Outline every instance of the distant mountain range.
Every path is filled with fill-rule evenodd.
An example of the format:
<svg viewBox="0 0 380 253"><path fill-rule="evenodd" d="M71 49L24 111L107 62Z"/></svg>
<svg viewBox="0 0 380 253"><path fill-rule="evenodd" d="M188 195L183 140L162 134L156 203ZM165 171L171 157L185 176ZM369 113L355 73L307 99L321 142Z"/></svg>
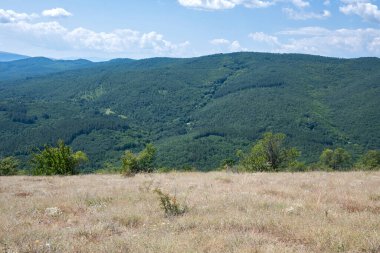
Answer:
<svg viewBox="0 0 380 253"><path fill-rule="evenodd" d="M140 60L120 59L98 63L83 60L69 61L59 61L42 58L30 58L17 61L0 63L0 156L14 155L26 161L33 148L62 139L76 150L83 150L89 155L91 162L85 170L93 170L107 163L118 164L123 151L129 149L140 151L147 142L153 142L158 148L157 166L180 167L192 166L204 170L217 167L224 158L235 158L236 149L247 150L265 131L282 132L287 135L288 144L297 147L302 153L301 159L308 163L317 161L322 150L327 147L345 147L356 157L367 149L380 149L380 58L341 59L295 54L246 53L221 54L188 59L156 58Z"/></svg>
<svg viewBox="0 0 380 253"><path fill-rule="evenodd" d="M28 56L16 54L5 52L0 51L0 62L6 62L11 61L24 59L29 58Z"/></svg>
<svg viewBox="0 0 380 253"><path fill-rule="evenodd" d="M75 69L78 69L92 66L95 64L90 61L86 60L53 60L48 58L40 57L35 57L31 58L27 58L14 61L6 62L0 62L0 69L2 70L0 73L0 80L17 79L36 77L36 76L43 75Z"/></svg>

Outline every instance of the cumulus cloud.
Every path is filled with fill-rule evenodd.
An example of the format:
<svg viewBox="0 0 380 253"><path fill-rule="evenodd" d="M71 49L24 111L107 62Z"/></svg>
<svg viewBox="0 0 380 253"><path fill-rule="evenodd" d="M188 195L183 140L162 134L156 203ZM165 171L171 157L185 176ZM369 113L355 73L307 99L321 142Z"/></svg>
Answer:
<svg viewBox="0 0 380 253"><path fill-rule="evenodd" d="M291 8L284 8L283 11L288 17L289 18L295 20L299 20L318 19L323 19L327 18L331 16L331 13L327 10L323 10L323 12L321 13L309 12L305 12L301 11L301 12L295 10Z"/></svg>
<svg viewBox="0 0 380 253"><path fill-rule="evenodd" d="M262 0L178 0L179 4L185 7L199 9L210 10L214 10L231 9L239 5L241 5L250 8L265 8L275 4L276 0L268 0L270 1Z"/></svg>
<svg viewBox="0 0 380 253"><path fill-rule="evenodd" d="M280 44L277 37L266 34L262 32L257 32L249 34L249 37L253 39L255 41L262 42L273 45L278 45Z"/></svg>
<svg viewBox="0 0 380 253"><path fill-rule="evenodd" d="M217 38L219 39L214 39L210 41L210 45L211 44L215 46L219 46L218 50L216 51L224 51L235 52L248 51L248 49L241 46L238 40L231 41L223 38Z"/></svg>
<svg viewBox="0 0 380 253"><path fill-rule="evenodd" d="M380 22L380 11L377 5L374 4L368 1L362 0L340 0L345 4L338 9L343 13L347 15L353 15L351 14L357 15L368 21L371 21Z"/></svg>
<svg viewBox="0 0 380 253"><path fill-rule="evenodd" d="M294 5L300 8L303 8L311 6L309 5L311 4L307 1L301 0L291 0L291 1L293 4Z"/></svg>
<svg viewBox="0 0 380 253"><path fill-rule="evenodd" d="M44 10L42 13L43 16L48 17L52 17L56 18L63 17L67 17L72 16L72 14L64 9L62 8L54 8L52 9Z"/></svg>
<svg viewBox="0 0 380 253"><path fill-rule="evenodd" d="M369 55L378 54L380 51L380 29L367 28L365 29L343 29L331 30L320 27L305 27L300 29L288 30L280 32L275 35L271 35L263 33L256 33L250 34L250 38L259 43L266 43L268 51L286 53L298 53L315 54L329 56L347 57L349 55Z"/></svg>
<svg viewBox="0 0 380 253"><path fill-rule="evenodd" d="M179 4L185 7L197 9L202 10L217 10L230 9L234 8L238 6L243 6L249 8L266 8L277 4L278 3L287 4L291 4L296 7L302 9L310 6L310 2L303 0L178 0Z"/></svg>
<svg viewBox="0 0 380 253"><path fill-rule="evenodd" d="M35 18L39 16L36 14L18 13L12 10L8 10L0 9L0 23L16 23L22 21L29 21Z"/></svg>
<svg viewBox="0 0 380 253"><path fill-rule="evenodd" d="M64 27L56 21L52 22L29 23L24 21L15 23L0 24L0 29L7 29L8 32L16 33L28 40L33 40L33 44L41 45L45 46L69 48L84 50L97 51L113 53L123 53L128 52L146 54L177 56L183 54L185 49L190 45L188 41L176 44L164 39L163 35L156 32L151 32L145 33L128 29L119 29L109 32L98 32L81 27L76 28L71 30ZM49 45L48 42L53 40L56 42Z"/></svg>

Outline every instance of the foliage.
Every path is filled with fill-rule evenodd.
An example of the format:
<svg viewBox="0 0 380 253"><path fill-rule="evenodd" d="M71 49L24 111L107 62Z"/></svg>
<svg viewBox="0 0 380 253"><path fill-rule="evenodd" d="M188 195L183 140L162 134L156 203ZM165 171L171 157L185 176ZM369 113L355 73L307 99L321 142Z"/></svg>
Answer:
<svg viewBox="0 0 380 253"><path fill-rule="evenodd" d="M355 158L366 151L380 148L380 120L379 109L380 85L380 58L341 59L294 54L273 54L244 52L183 59L158 58L132 61L123 59L100 63L61 61L35 58L2 64L0 76L0 157L15 156L23 163L33 147L41 147L45 144L54 145L57 139L62 139L75 150L83 150L92 160L80 169L88 172L101 168L107 160L117 165L125 149L135 152L143 149L146 143L154 142L158 149L156 162L158 167L173 167L190 166L199 170L209 170L220 166L220 162L227 157L232 157L238 148L248 153L251 144L267 131L286 133L288 145L296 148L302 152L300 159L307 164L318 162L320 151L327 147L344 147Z"/></svg>
<svg viewBox="0 0 380 253"><path fill-rule="evenodd" d="M276 133L268 132L264 133L262 139L258 140L249 153L245 155L240 152L239 151L239 155L242 159L240 164L248 171L277 171L281 169L286 168L291 165L295 165L297 157L299 157L300 153L296 148L285 148L284 142L286 135L282 133Z"/></svg>
<svg viewBox="0 0 380 253"><path fill-rule="evenodd" d="M167 193L163 193L160 189L159 190L158 188L153 191L158 194L160 201L160 205L166 216L176 216L184 214L188 209L186 205L181 205L181 204L177 202L177 200L175 196L171 196Z"/></svg>
<svg viewBox="0 0 380 253"><path fill-rule="evenodd" d="M351 164L351 155L346 150L342 148L338 148L334 150L326 148L322 153L320 157L320 163L324 166L325 166L334 170L340 170L349 168Z"/></svg>
<svg viewBox="0 0 380 253"><path fill-rule="evenodd" d="M125 152L122 158L122 173L127 176L137 174L135 173L148 172L152 172L154 169L154 161L156 153L156 149L152 143L146 145L145 149L143 150L138 154L137 155L133 153L133 152L129 150L125 151Z"/></svg>
<svg viewBox="0 0 380 253"><path fill-rule="evenodd" d="M0 176L5 176L16 175L18 171L19 163L19 161L14 157L6 157L2 159L0 159Z"/></svg>
<svg viewBox="0 0 380 253"><path fill-rule="evenodd" d="M88 161L87 155L83 151L78 151L74 153L70 147L64 144L63 140L59 140L56 147L52 147L48 145L45 145L45 148L33 154L33 157L31 161L33 167L32 172L33 175L73 175L78 173L77 169L79 166L81 164Z"/></svg>
<svg viewBox="0 0 380 253"><path fill-rule="evenodd" d="M358 164L356 165L359 167L363 167L367 169L373 169L380 168L380 150L370 150L362 156L359 160Z"/></svg>

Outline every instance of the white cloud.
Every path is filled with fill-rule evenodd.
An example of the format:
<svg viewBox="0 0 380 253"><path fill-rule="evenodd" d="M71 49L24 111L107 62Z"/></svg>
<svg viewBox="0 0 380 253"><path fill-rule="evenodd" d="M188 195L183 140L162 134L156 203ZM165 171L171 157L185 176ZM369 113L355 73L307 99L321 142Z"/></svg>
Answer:
<svg viewBox="0 0 380 253"><path fill-rule="evenodd" d="M330 30L320 27L304 27L294 30L287 30L279 32L276 34L283 35L289 35L308 36L325 36L330 34Z"/></svg>
<svg viewBox="0 0 380 253"><path fill-rule="evenodd" d="M299 20L318 19L323 19L327 18L331 16L331 14L328 10L324 10L322 13L306 12L300 12L295 10L291 8L284 8L283 11L288 17L289 18L295 20Z"/></svg>
<svg viewBox="0 0 380 253"><path fill-rule="evenodd" d="M30 23L26 22L22 21L23 22L4 24L3 23L0 27L7 28L14 31L14 32L21 33L38 36L45 35L62 35L66 33L67 29L62 26L57 22L50 22Z"/></svg>
<svg viewBox="0 0 380 253"><path fill-rule="evenodd" d="M164 39L163 35L156 32L152 32L144 33L128 29L120 29L109 32L98 32L81 27L70 30L64 27L57 22L45 22L35 23L19 22L15 23L0 24L0 32L3 28L9 33L17 34L19 36L35 45L39 45L44 47L59 48L69 48L81 50L94 51L113 53L124 53L129 52L135 54L139 53L142 55L158 55L177 56L182 55L190 43L187 41L176 44Z"/></svg>
<svg viewBox="0 0 380 253"><path fill-rule="evenodd" d="M8 10L0 9L0 23L14 23L22 21L29 21L33 19L38 17L38 15L36 14L18 13L12 10Z"/></svg>
<svg viewBox="0 0 380 253"><path fill-rule="evenodd" d="M368 1L362 0L341 0L344 4L344 6L341 6L339 9L341 12L347 15L353 15L351 14L357 15L368 21L371 21L380 22L380 11L377 5L373 4Z"/></svg>
<svg viewBox="0 0 380 253"><path fill-rule="evenodd" d="M214 39L210 41L211 44L216 45L223 45L230 44L230 41L225 39L221 39L223 38L219 39Z"/></svg>
<svg viewBox="0 0 380 253"><path fill-rule="evenodd" d="M275 36L263 33L254 33L249 36L255 41L265 43L267 44L267 49L272 52L291 53L301 53L343 57L352 56L361 56L366 55L371 56L380 53L380 29L366 28L368 29L343 29L331 30L319 27L305 27L299 29L282 31Z"/></svg>
<svg viewBox="0 0 380 253"><path fill-rule="evenodd" d="M310 6L310 2L303 0L177 0L179 4L185 7L197 9L202 10L217 10L230 9L234 8L238 6L243 6L249 8L266 8L277 4L278 3L287 4L291 4L301 9L305 8Z"/></svg>
<svg viewBox="0 0 380 253"><path fill-rule="evenodd" d="M257 32L249 34L249 37L255 41L260 42L262 42L273 45L278 45L280 44L277 37L266 34L262 32Z"/></svg>
<svg viewBox="0 0 380 253"><path fill-rule="evenodd" d="M291 0L292 3L296 6L300 8L303 8L311 6L309 5L311 4L307 1L301 0Z"/></svg>
<svg viewBox="0 0 380 253"><path fill-rule="evenodd" d="M214 10L231 9L239 5L242 5L248 8L265 8L275 4L276 0L267 0L269 1L261 0L178 0L179 4L185 7L198 9L209 10Z"/></svg>
<svg viewBox="0 0 380 253"><path fill-rule="evenodd" d="M62 8L52 8L54 9L44 10L42 13L43 16L48 17L52 17L56 18L63 17L67 17L72 16L72 14L64 9Z"/></svg>
<svg viewBox="0 0 380 253"><path fill-rule="evenodd" d="M323 4L326 5L326 6L331 4L331 1L329 0L324 0Z"/></svg>
<svg viewBox="0 0 380 253"><path fill-rule="evenodd" d="M230 51L234 52L243 51L247 51L247 49L242 47L239 42L235 40L236 41L232 41L229 47L230 49Z"/></svg>
<svg viewBox="0 0 380 253"><path fill-rule="evenodd" d="M267 1L255 0L252 0L244 2L244 6L250 8L266 8L275 4L275 1Z"/></svg>
<svg viewBox="0 0 380 253"><path fill-rule="evenodd" d="M229 9L234 8L237 4L235 1L231 0L178 0L178 1L182 6L194 8L205 9L217 10L220 9Z"/></svg>
<svg viewBox="0 0 380 253"><path fill-rule="evenodd" d="M219 47L217 51L221 51L221 52L225 51L234 52L248 51L248 49L241 46L238 40L231 41L226 39L220 38L217 39L214 39L210 41L210 44L214 45Z"/></svg>

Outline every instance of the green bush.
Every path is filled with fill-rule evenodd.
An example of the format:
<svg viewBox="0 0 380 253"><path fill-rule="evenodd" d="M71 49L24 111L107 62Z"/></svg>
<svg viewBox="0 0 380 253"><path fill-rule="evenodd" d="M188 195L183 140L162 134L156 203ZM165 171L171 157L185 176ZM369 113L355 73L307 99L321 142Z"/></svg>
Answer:
<svg viewBox="0 0 380 253"><path fill-rule="evenodd" d="M370 150L362 156L359 160L358 164L356 166L371 170L375 169L380 168L380 151L378 150Z"/></svg>
<svg viewBox="0 0 380 253"><path fill-rule="evenodd" d="M182 205L178 203L176 198L175 196L173 197L168 194L164 193L159 189L158 188L153 191L158 194L160 201L160 205L166 216L176 216L184 214L187 210L188 209L186 205Z"/></svg>
<svg viewBox="0 0 380 253"><path fill-rule="evenodd" d="M12 157L7 157L0 160L0 176L5 176L16 175L18 172L19 161L16 158Z"/></svg>
<svg viewBox="0 0 380 253"><path fill-rule="evenodd" d="M330 169L337 170L342 170L350 168L351 164L351 156L345 149L341 148L338 148L334 150L330 149L325 149L322 153L320 157L320 163L321 165Z"/></svg>
<svg viewBox="0 0 380 253"><path fill-rule="evenodd" d="M31 162L32 166L32 175L73 175L78 173L77 169L79 166L81 164L88 161L88 159L85 153L81 151L74 153L70 147L65 145L63 141L59 140L56 147L52 147L46 144L44 149L39 151L33 155Z"/></svg>
<svg viewBox="0 0 380 253"><path fill-rule="evenodd" d="M140 154L135 154L131 151L129 150L125 151L125 152L122 158L122 169L121 171L124 175L129 176L133 175L137 173L146 172L152 172L154 169L154 161L156 154L156 149L153 144L147 144L144 150L139 153Z"/></svg>
<svg viewBox="0 0 380 253"><path fill-rule="evenodd" d="M258 140L251 150L247 155L240 151L237 152L237 156L241 159L240 165L247 171L279 171L280 169L284 169L293 164L295 164L296 160L300 155L300 152L295 148L284 148L284 141L287 135L280 133L276 133L268 132L264 134L262 139Z"/></svg>

